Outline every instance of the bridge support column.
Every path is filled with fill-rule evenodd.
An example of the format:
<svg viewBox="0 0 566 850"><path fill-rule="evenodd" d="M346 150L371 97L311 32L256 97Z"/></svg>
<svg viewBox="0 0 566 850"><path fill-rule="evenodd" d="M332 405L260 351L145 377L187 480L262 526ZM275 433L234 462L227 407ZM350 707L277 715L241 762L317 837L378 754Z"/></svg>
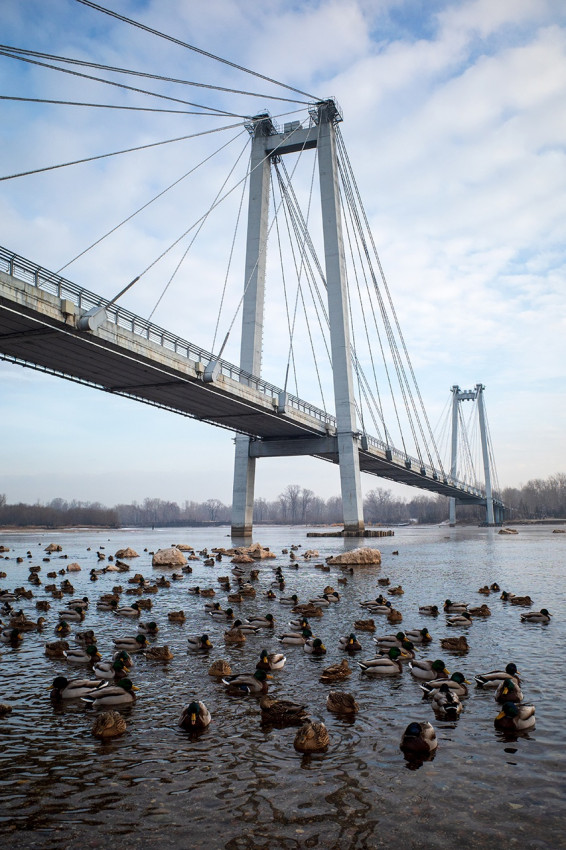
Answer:
<svg viewBox="0 0 566 850"><path fill-rule="evenodd" d="M482 384L477 384L475 388L477 395L480 433L485 478L486 498L486 525L495 525L494 512L494 505L492 491L490 468L489 453L483 392L485 388Z"/></svg>
<svg viewBox="0 0 566 850"><path fill-rule="evenodd" d="M265 151L265 138L275 132L271 119L264 114L254 119L250 169L248 220L241 342L240 365L244 371L257 376L261 375L262 346L266 256L270 179L270 161ZM236 440L233 493L232 520L232 535L237 536L250 536L252 532L255 473L255 458L249 458L249 437L239 435Z"/></svg>
<svg viewBox="0 0 566 850"><path fill-rule="evenodd" d="M343 509L344 529L345 535L359 535L364 533L363 503L360 478L356 415L351 360L351 349L349 331L349 319L338 177L336 159L335 122L340 115L333 100L318 103L318 118L319 130L318 143L319 173L331 342L333 378L336 412L339 461Z"/></svg>

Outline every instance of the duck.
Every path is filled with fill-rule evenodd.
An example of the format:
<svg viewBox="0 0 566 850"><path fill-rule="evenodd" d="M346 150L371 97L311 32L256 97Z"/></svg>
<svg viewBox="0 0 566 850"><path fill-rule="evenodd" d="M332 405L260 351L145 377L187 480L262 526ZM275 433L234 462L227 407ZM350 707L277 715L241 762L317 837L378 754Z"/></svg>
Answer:
<svg viewBox="0 0 566 850"><path fill-rule="evenodd" d="M517 606L523 606L527 607L532 606L533 602L530 596L527 595L523 596L515 596L510 599L511 604Z"/></svg>
<svg viewBox="0 0 566 850"><path fill-rule="evenodd" d="M454 719L458 717L462 710L462 705L458 694L445 683L433 692L431 701L431 705L438 718L445 719Z"/></svg>
<svg viewBox="0 0 566 850"><path fill-rule="evenodd" d="M494 720L494 725L496 729L506 732L525 731L535 728L535 707L532 705L518 705L513 702L507 702L502 705L501 710Z"/></svg>
<svg viewBox="0 0 566 850"><path fill-rule="evenodd" d="M122 660L114 660L112 661L100 661L95 664L93 668L93 673L97 679L109 681L123 679L127 674L127 670L126 666Z"/></svg>
<svg viewBox="0 0 566 850"><path fill-rule="evenodd" d="M403 618L402 614L399 610L391 608L387 616L387 621L391 624L402 622Z"/></svg>
<svg viewBox="0 0 566 850"><path fill-rule="evenodd" d="M147 637L143 634L139 634L134 637L129 637L117 638L112 641L117 650L124 650L130 653L134 652L138 652L146 648L148 644Z"/></svg>
<svg viewBox="0 0 566 850"><path fill-rule="evenodd" d="M460 628L470 626L473 622L472 618L469 613L465 612L448 618L447 622L447 626Z"/></svg>
<svg viewBox="0 0 566 850"><path fill-rule="evenodd" d="M359 631L370 632L375 632L376 627L373 619L369 619L367 620L355 620L354 624L354 628Z"/></svg>
<svg viewBox="0 0 566 850"><path fill-rule="evenodd" d="M289 621L288 625L292 629L301 631L304 629L310 628L308 619L306 617L302 617L297 619Z"/></svg>
<svg viewBox="0 0 566 850"><path fill-rule="evenodd" d="M430 681L447 678L450 674L442 660L439 659L435 660L415 660L410 662L409 666L412 676L423 681Z"/></svg>
<svg viewBox="0 0 566 850"><path fill-rule="evenodd" d="M468 697L468 690L467 686L469 683L461 672L456 671L448 679L439 679L426 682L420 686L424 693L425 697L431 696L444 685L460 697Z"/></svg>
<svg viewBox="0 0 566 850"><path fill-rule="evenodd" d="M248 618L247 623L255 627L262 628L273 628L275 624L275 620L272 614L269 613L262 617L257 616Z"/></svg>
<svg viewBox="0 0 566 850"><path fill-rule="evenodd" d="M468 613L473 616L478 617L486 617L491 616L491 610L486 604L482 604L481 606L470 608Z"/></svg>
<svg viewBox="0 0 566 850"><path fill-rule="evenodd" d="M351 632L349 636L340 637L339 642L340 648L346 651L351 652L362 651L362 647L355 634Z"/></svg>
<svg viewBox="0 0 566 850"><path fill-rule="evenodd" d="M308 639L312 638L312 632L308 627L299 632L288 632L281 635L276 638L284 645L304 645Z"/></svg>
<svg viewBox="0 0 566 850"><path fill-rule="evenodd" d="M292 596L288 597L279 597L279 604L285 605L294 606L298 604L298 598L297 594L293 594Z"/></svg>
<svg viewBox="0 0 566 850"><path fill-rule="evenodd" d="M497 582L493 582L490 586L490 590L493 592L499 592L500 588L499 584Z"/></svg>
<svg viewBox="0 0 566 850"><path fill-rule="evenodd" d="M13 648L19 645L23 639L21 632L15 628L4 628L0 633L0 640L4 643L9 643Z"/></svg>
<svg viewBox="0 0 566 850"><path fill-rule="evenodd" d="M394 646L400 648L403 640L407 637L403 631L398 631L395 635L391 634L381 636L373 639L377 646L383 649L387 649Z"/></svg>
<svg viewBox="0 0 566 850"><path fill-rule="evenodd" d="M515 594L511 592L506 591L502 591L500 598L503 601L511 601L515 596Z"/></svg>
<svg viewBox="0 0 566 850"><path fill-rule="evenodd" d="M330 743L330 738L326 726L322 723L316 723L306 722L298 731L294 741L294 747L299 752L307 754L326 751Z"/></svg>
<svg viewBox="0 0 566 850"><path fill-rule="evenodd" d="M265 597L268 599L273 600L277 598L276 594L271 590L269 590L265 592Z"/></svg>
<svg viewBox="0 0 566 850"><path fill-rule="evenodd" d="M96 638L93 630L89 630L81 632L75 632L74 639L77 644L82 647L85 648L90 645L96 645Z"/></svg>
<svg viewBox="0 0 566 850"><path fill-rule="evenodd" d="M419 610L419 614L426 616L431 616L435 617L439 615L439 611L438 606L434 605L427 605L423 606L420 606L418 610Z"/></svg>
<svg viewBox="0 0 566 850"><path fill-rule="evenodd" d="M224 640L226 644L240 645L246 642L246 637L244 633L238 628L232 628L224 632Z"/></svg>
<svg viewBox="0 0 566 850"><path fill-rule="evenodd" d="M426 627L422 629L415 629L406 631L405 634L406 638L413 642L415 644L421 644L428 643L432 641L432 637L428 631Z"/></svg>
<svg viewBox="0 0 566 850"><path fill-rule="evenodd" d="M388 602L384 604L375 603L364 606L371 614L378 615L389 615L392 609L392 603Z"/></svg>
<svg viewBox="0 0 566 850"><path fill-rule="evenodd" d="M45 621L45 617L39 617L37 621L30 620L22 611L20 614L11 618L9 622L9 627L14 628L20 631L29 631L40 630L43 628Z"/></svg>
<svg viewBox="0 0 566 850"><path fill-rule="evenodd" d="M512 662L506 665L505 670L496 670L475 676L477 686L481 688L498 688L502 681L511 677L519 686L521 682L519 677L520 675L516 665Z"/></svg>
<svg viewBox="0 0 566 850"><path fill-rule="evenodd" d="M428 722L413 722L408 725L402 737L400 747L406 757L423 758L431 754L437 749L438 743L434 727Z"/></svg>
<svg viewBox="0 0 566 850"><path fill-rule="evenodd" d="M364 661L357 662L363 673L374 675L395 675L403 672L403 668L400 659L401 651L396 647L391 647L385 655Z"/></svg>
<svg viewBox="0 0 566 850"><path fill-rule="evenodd" d="M316 656L320 656L326 654L327 650L324 644L320 638L311 638L307 639L303 647L304 652Z"/></svg>
<svg viewBox="0 0 566 850"><path fill-rule="evenodd" d="M305 603L307 604L297 605L292 608L293 613L297 613L307 617L310 616L322 617L324 613L324 609L319 606L314 605L310 603Z"/></svg>
<svg viewBox="0 0 566 850"><path fill-rule="evenodd" d="M71 599L68 603L68 608L74 608L79 607L85 610L89 607L89 601L88 597L84 596L85 597Z"/></svg>
<svg viewBox="0 0 566 850"><path fill-rule="evenodd" d="M218 609L219 610L210 611L209 613L212 618L217 621L227 621L234 619L234 614L233 609L230 607L224 610Z"/></svg>
<svg viewBox="0 0 566 850"><path fill-rule="evenodd" d="M79 699L94 691L99 691L107 686L107 683L98 679L75 679L69 680L63 676L58 676L54 679L50 688L51 692L50 696L53 701L72 699Z"/></svg>
<svg viewBox="0 0 566 850"><path fill-rule="evenodd" d="M144 651L143 656L149 660L160 661L170 661L174 656L167 644L163 646L153 646Z"/></svg>
<svg viewBox="0 0 566 850"><path fill-rule="evenodd" d="M183 711L177 725L186 731L193 732L200 732L205 730L210 724L212 718L210 712L206 706L202 701L192 701Z"/></svg>
<svg viewBox="0 0 566 850"><path fill-rule="evenodd" d="M189 636L187 639L189 649L196 650L200 650L207 651L214 647L213 646L209 639L208 634L204 634L200 636Z"/></svg>
<svg viewBox="0 0 566 850"><path fill-rule="evenodd" d="M168 621L174 623L184 623L186 618L184 611L181 610L177 611L172 611L168 612Z"/></svg>
<svg viewBox="0 0 566 850"><path fill-rule="evenodd" d="M513 679L509 678L502 681L497 688L495 695L495 701L501 704L508 702L514 702L519 703L523 701L523 694L518 684Z"/></svg>
<svg viewBox="0 0 566 850"><path fill-rule="evenodd" d="M210 603L205 603L204 608L205 612L213 612L215 611L222 612L222 608L221 607L220 602L208 602Z"/></svg>
<svg viewBox="0 0 566 850"><path fill-rule="evenodd" d="M135 602L130 606L115 607L114 614L118 616L131 617L140 617L141 611L137 603Z"/></svg>
<svg viewBox="0 0 566 850"><path fill-rule="evenodd" d="M482 586L484 587L479 588L478 593L481 594L486 595L490 595L491 591L489 585Z"/></svg>
<svg viewBox="0 0 566 850"><path fill-rule="evenodd" d="M127 729L127 725L125 720L119 712L112 710L102 712L96 717L90 733L95 737L105 740L122 735Z"/></svg>
<svg viewBox="0 0 566 850"><path fill-rule="evenodd" d="M155 621L148 622L138 622L138 630L140 634L152 636L156 636L159 631L159 627Z"/></svg>
<svg viewBox="0 0 566 850"><path fill-rule="evenodd" d="M231 628L240 630L244 635L254 635L259 633L260 629L256 626L248 622L238 619L234 621L234 622Z"/></svg>
<svg viewBox="0 0 566 850"><path fill-rule="evenodd" d="M113 661L121 661L124 665L124 666L128 671L132 669L134 665L134 660L126 649L121 649L114 652L113 657Z"/></svg>
<svg viewBox="0 0 566 850"><path fill-rule="evenodd" d="M118 600L115 598L107 600L100 600L97 604L97 610L102 611L115 611L118 605Z"/></svg>
<svg viewBox="0 0 566 850"><path fill-rule="evenodd" d="M542 608L539 612L533 612L521 613L520 618L521 622L532 623L549 623L552 616L546 608Z"/></svg>
<svg viewBox="0 0 566 850"><path fill-rule="evenodd" d="M70 609L64 609L59 611L59 617L61 621L72 622L82 622L85 618L85 614L83 609L77 606L76 608Z"/></svg>
<svg viewBox="0 0 566 850"><path fill-rule="evenodd" d="M288 700L275 699L267 695L263 695L260 700L261 718L262 723L266 724L283 725L302 725L310 716L304 705Z"/></svg>
<svg viewBox="0 0 566 850"><path fill-rule="evenodd" d="M339 664L334 664L324 669L319 680L323 683L330 683L336 681L341 681L347 678L351 675L352 671L348 663L347 659L343 659Z"/></svg>
<svg viewBox="0 0 566 850"><path fill-rule="evenodd" d="M470 649L466 638L463 634L463 636L451 638L444 638L440 640L441 647L446 650L454 652L466 652Z"/></svg>
<svg viewBox="0 0 566 850"><path fill-rule="evenodd" d="M283 669L287 659L283 653L268 653L267 649L262 649L260 656L260 659L256 667L265 670L278 670Z"/></svg>
<svg viewBox="0 0 566 850"><path fill-rule="evenodd" d="M227 676L232 675L232 670L229 663L222 659L218 659L212 663L208 670L208 675L213 677L220 678Z"/></svg>
<svg viewBox="0 0 566 850"><path fill-rule="evenodd" d="M453 602L449 599L446 599L443 608L446 613L451 613L458 614L466 611L468 607L468 603L458 602Z"/></svg>
<svg viewBox="0 0 566 850"><path fill-rule="evenodd" d="M69 649L69 645L67 641L62 640L58 640L50 643L45 643L45 654L48 658L57 659L64 659L64 652Z"/></svg>
<svg viewBox="0 0 566 850"><path fill-rule="evenodd" d="M327 697L326 705L328 710L334 713L341 714L356 714L359 710L359 706L354 697L348 693L340 691L330 691Z"/></svg>
<svg viewBox="0 0 566 850"><path fill-rule="evenodd" d="M96 646L95 645L91 645L85 648L80 647L76 648L71 648L63 653L68 663L76 664L90 664L101 660L101 656Z"/></svg>
<svg viewBox="0 0 566 850"><path fill-rule="evenodd" d="M226 686L226 692L232 695L266 694L268 689L267 679L272 677L263 670L257 668L253 674L240 674L224 677L221 682Z"/></svg>
<svg viewBox="0 0 566 850"><path fill-rule="evenodd" d="M132 705L136 700L136 695L135 693L138 689L129 678L123 678L114 685L108 685L102 689L91 692L80 698L85 702L91 705L95 708L102 708L115 705Z"/></svg>

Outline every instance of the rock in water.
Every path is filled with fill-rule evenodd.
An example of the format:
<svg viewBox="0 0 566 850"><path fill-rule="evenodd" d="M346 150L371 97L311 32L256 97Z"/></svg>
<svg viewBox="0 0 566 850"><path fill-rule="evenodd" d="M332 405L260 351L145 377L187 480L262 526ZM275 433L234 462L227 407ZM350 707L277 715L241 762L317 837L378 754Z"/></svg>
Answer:
<svg viewBox="0 0 566 850"><path fill-rule="evenodd" d="M180 550L172 546L171 548L161 549L154 553L152 560L152 566L183 566L187 564L187 560Z"/></svg>
<svg viewBox="0 0 566 850"><path fill-rule="evenodd" d="M369 547L361 547L338 555L327 559L327 563L331 565L345 566L354 565L381 565L381 554L379 550Z"/></svg>
<svg viewBox="0 0 566 850"><path fill-rule="evenodd" d="M124 558L129 559L139 557L138 553L131 547L126 547L128 548L120 549L115 553L115 557L120 559Z"/></svg>

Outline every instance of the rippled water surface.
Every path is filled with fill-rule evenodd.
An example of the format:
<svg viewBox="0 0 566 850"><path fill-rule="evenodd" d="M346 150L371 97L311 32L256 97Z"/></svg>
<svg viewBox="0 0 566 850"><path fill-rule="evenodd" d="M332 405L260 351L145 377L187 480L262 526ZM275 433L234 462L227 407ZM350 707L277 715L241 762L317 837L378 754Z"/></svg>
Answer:
<svg viewBox="0 0 566 850"><path fill-rule="evenodd" d="M358 541L307 538L304 529L260 528L255 537L279 556L258 563L257 597L234 607L239 615L273 612L277 628L249 638L243 647L225 647L223 626L204 613L204 598L187 594L190 586L215 587L215 600L228 607L216 577L231 573L228 558L211 568L195 560L192 573L151 597L154 607L141 618L159 622L157 645L169 644L175 658L165 665L137 656L133 678L139 689L136 705L123 711L129 728L124 736L104 744L91 736L94 711L81 702L54 709L47 690L56 674L69 674L69 665L43 655L65 601L52 601L43 633L27 632L19 648L0 648L1 701L13 704L13 713L1 720L0 825L3 848L60 847L73 841L87 848L122 844L139 848L200 847L254 850L261 848L430 848L519 846L529 848L564 848L566 766L563 679L566 611L565 592L566 535L552 533L552 527L520 527L518 536L500 536L495 529L398 528L393 538L367 541L382 551L382 567L357 568L346 585L338 585L339 568L327 573L314 567L327 556L355 546ZM349 680L334 686L354 694L361 709L352 723L338 719L325 709L329 686L318 681L322 668L343 659L338 639L351 631L354 619L368 617L358 603L379 593L377 578L387 576L406 591L393 602L403 613L402 628L428 627L435 641L418 657L443 658L451 671L460 669L469 677L515 661L521 671L526 702L536 705L536 729L526 736L506 741L493 727L496 708L492 693L472 688L458 722L438 722L407 669L401 677L367 679L355 669ZM46 573L77 561L83 570L68 575L78 596L88 595L92 603L83 622L72 630L94 629L103 658L110 658L113 637L137 633L131 621L95 610L98 597L138 572L154 578L166 571L152 567L149 552L176 542L196 547L231 546L226 528L2 534L0 543L11 548L0 567L8 576L0 581L2 590L27 585L28 565L41 565L42 586L33 589L34 598L15 605L37 620L36 600L45 598ZM291 610L264 597L279 563L286 577L285 596L296 592L302 602L332 584L343 597L316 622L315 632L329 649L324 659L314 659L295 646L285 647L287 666L270 681L270 694L307 703L313 719L325 722L332 741L326 754L302 756L293 749L296 728L263 729L256 698L232 698L206 672L213 659L228 659L234 672L252 672L262 648L279 649L275 636L286 629ZM478 605L486 600L494 614L468 628L469 654L455 658L440 649L439 639L453 634L442 613L436 620L418 615L418 605L441 603L448 597ZM436 758L413 770L399 751L400 736L410 720L430 720L440 740ZM478 587L495 582L517 594L531 594L536 611L546 606L554 616L549 626L520 624L521 609L477 593ZM89 570L98 565L97 548L109 555L128 544L140 553L129 574L109 573L90 583ZM211 711L213 724L195 741L176 726L181 711L192 699L202 699ZM294 543L319 550L320 557L293 568L281 549ZM187 651L187 635L208 633L214 646L207 656ZM69 559L42 560L48 542L60 543ZM371 634L359 633L364 658L375 655ZM183 625L168 623L168 611L184 609L187 619ZM377 635L397 630L376 615ZM69 677L83 674L75 665Z"/></svg>

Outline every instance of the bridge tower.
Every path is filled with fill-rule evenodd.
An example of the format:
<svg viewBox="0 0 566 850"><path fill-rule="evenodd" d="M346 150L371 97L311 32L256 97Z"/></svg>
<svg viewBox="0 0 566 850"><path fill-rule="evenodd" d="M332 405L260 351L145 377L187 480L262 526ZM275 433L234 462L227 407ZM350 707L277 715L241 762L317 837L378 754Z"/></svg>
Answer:
<svg viewBox="0 0 566 850"><path fill-rule="evenodd" d="M316 104L312 111L313 126L307 129L293 128L280 135L267 114L257 116L248 126L252 139L251 164L240 367L252 375L261 376L261 367L266 248L267 240L271 157L318 147L319 175L329 315L340 474L345 534L353 536L363 534L364 527L353 378L350 351L349 316L336 151L335 124L342 120L335 102L331 99ZM232 536L250 536L252 532L255 472L255 457L250 456L250 437L240 435L236 439L232 515ZM285 399L281 399L280 412L284 412Z"/></svg>
<svg viewBox="0 0 566 850"><path fill-rule="evenodd" d="M499 505L494 507L491 478L485 409L483 397L485 386L477 383L474 389L462 391L458 385L451 386L451 391L453 395L452 404L452 431L451 454L451 476L454 480L457 475L458 429L459 418L458 413L458 405L463 401L471 400L477 401L480 433L485 482L486 498L486 525L493 525L502 521L503 517ZM449 525L454 526L456 522L456 498L449 498Z"/></svg>

